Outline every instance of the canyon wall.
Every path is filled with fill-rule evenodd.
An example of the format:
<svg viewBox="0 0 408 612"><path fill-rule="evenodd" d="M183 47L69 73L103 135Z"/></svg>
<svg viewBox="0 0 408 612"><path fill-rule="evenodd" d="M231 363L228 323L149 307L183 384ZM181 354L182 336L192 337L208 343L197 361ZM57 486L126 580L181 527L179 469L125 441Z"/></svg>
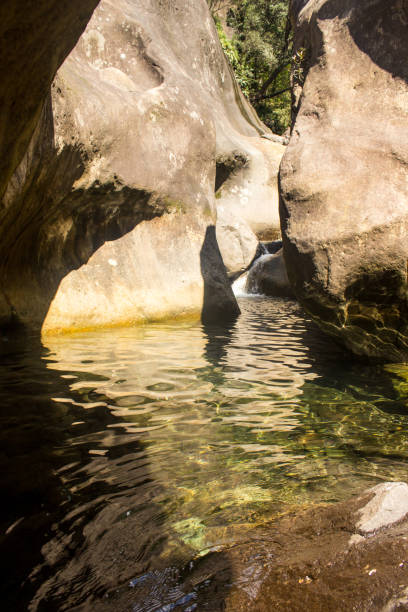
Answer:
<svg viewBox="0 0 408 612"><path fill-rule="evenodd" d="M2 202L0 283L0 322L17 322L49 332L141 322L171 316L202 314L204 319L234 316L238 311L216 239L217 202L253 230L278 228L277 200L277 168L283 146L261 137L267 131L240 92L223 53L205 0L101 0L81 37L56 74L51 87L46 89L54 74L45 60L51 53L47 46L38 57L30 58L30 76L23 70L19 72L20 87L41 70L48 75L27 123L35 127L25 134L18 148L18 165L6 186ZM78 33L79 27L68 30L64 52ZM53 15L62 39L66 22ZM228 194L234 191L235 210ZM82 25L88 15L82 6ZM52 67L63 58L61 54L53 60ZM26 90L20 104L29 97Z"/></svg>
<svg viewBox="0 0 408 612"><path fill-rule="evenodd" d="M290 279L301 302L323 329L340 340L357 355L389 360L404 360L408 358L407 272L408 250L408 64L408 0L295 0L292 5L295 26L294 99L294 122L291 138L280 169L281 199L280 208L286 265Z"/></svg>

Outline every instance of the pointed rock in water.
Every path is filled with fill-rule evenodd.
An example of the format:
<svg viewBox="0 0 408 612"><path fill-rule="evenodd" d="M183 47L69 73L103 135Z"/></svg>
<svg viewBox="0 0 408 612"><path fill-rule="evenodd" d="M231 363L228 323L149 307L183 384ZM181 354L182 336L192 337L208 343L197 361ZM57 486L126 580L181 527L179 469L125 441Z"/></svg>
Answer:
<svg viewBox="0 0 408 612"><path fill-rule="evenodd" d="M406 0L303 0L292 3L295 24L294 105L295 124L280 170L282 232L288 273L299 300L323 329L339 339L356 354L392 361L408 360L408 332L407 271L408 249L408 63L408 5Z"/></svg>

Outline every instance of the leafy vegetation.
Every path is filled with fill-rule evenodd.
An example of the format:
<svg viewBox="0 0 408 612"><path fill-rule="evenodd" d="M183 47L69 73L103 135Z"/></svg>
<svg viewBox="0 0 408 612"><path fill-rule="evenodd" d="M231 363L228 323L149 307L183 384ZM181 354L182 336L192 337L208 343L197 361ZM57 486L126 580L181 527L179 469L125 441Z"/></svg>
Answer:
<svg viewBox="0 0 408 612"><path fill-rule="evenodd" d="M292 35L289 16L289 0L207 0L215 21L221 43L243 92L254 106L262 120L276 133L283 134L290 124L290 70L292 59Z"/></svg>

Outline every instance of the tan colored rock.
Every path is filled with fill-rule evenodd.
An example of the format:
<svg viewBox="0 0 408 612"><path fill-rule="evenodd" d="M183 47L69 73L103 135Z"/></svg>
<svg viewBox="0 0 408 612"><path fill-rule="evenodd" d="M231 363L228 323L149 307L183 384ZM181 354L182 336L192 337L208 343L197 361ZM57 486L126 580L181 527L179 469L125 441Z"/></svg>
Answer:
<svg viewBox="0 0 408 612"><path fill-rule="evenodd" d="M293 2L296 25L295 45L298 58L294 73L296 119L289 144L281 165L281 212L285 256L289 276L302 303L324 330L340 339L355 353L388 360L405 360L408 356L407 274L408 244L406 238L408 227L408 67L405 59L408 52L408 0L311 0Z"/></svg>
<svg viewBox="0 0 408 612"><path fill-rule="evenodd" d="M278 177L279 166L286 147L282 144L265 138L252 138L244 140L240 137L236 144L236 148L229 153L219 156L217 162L217 175L220 181L225 180L217 188L217 203L232 214L246 222L259 239L271 240L280 237Z"/></svg>
<svg viewBox="0 0 408 612"><path fill-rule="evenodd" d="M236 156L246 161L241 174L234 168L236 184L251 184L251 197L244 203L249 209L257 199L265 203L276 190L276 169L268 170L269 159L280 145L259 137L266 130L241 94L223 54L205 0L175 0L169 3L158 0L101 0L79 42L59 70L24 158L9 182L2 202L5 215L0 226L2 262L0 280L4 299L0 300L0 319L3 324L13 320L51 332L107 325L127 324L163 317L196 313L208 318L236 315L238 311L215 238L216 204L214 195L217 160ZM242 216L238 198L235 218Z"/></svg>
<svg viewBox="0 0 408 612"><path fill-rule="evenodd" d="M256 236L247 223L234 214L227 210L220 204L217 208L217 213L216 236L228 275L232 279L236 278L246 270L253 260L256 254L259 242Z"/></svg>

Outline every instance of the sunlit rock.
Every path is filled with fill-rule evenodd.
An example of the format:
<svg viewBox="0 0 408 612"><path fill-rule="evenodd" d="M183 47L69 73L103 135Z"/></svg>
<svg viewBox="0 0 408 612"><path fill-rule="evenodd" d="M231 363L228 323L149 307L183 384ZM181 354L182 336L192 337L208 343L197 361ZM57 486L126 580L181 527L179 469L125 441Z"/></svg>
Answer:
<svg viewBox="0 0 408 612"><path fill-rule="evenodd" d="M227 143L220 143L223 149L227 146L227 152L217 157L217 175L216 180L217 202L236 216L245 221L260 240L274 240L280 236L280 225L278 205L279 198L278 187L278 176L279 166L286 147L282 144L268 139L250 138L244 139L231 132ZM232 151L228 151L235 142L235 147Z"/></svg>
<svg viewBox="0 0 408 612"><path fill-rule="evenodd" d="M408 51L408 6L406 0L359 0L344 2L336 0L312 0L293 3L295 30L295 61L294 68L295 120L290 141L281 166L281 213L285 255L289 277L301 302L323 329L341 340L356 354L389 360L399 361L408 359L408 306L407 302L408 216L407 212L408 182L408 68L406 58Z"/></svg>
<svg viewBox="0 0 408 612"><path fill-rule="evenodd" d="M372 495L372 499L363 507L358 511L359 519L356 526L361 534L367 535L381 529L389 526L403 519L408 513L408 484L401 482L389 482L378 485L369 491Z"/></svg>
<svg viewBox="0 0 408 612"><path fill-rule="evenodd" d="M222 203L237 220L250 216L264 227L277 227L277 168L283 146L262 137L266 129L242 95L225 58L205 0L146 1L101 0L78 43L59 70L47 98L47 79L30 122L35 130L28 147L21 145L20 164L8 183L2 203L3 221L0 227L2 253L0 319L4 323L16 321L50 332L134 323L171 316L202 314L205 319L235 316L238 310L215 239L216 203ZM39 71L42 56L33 61L32 72ZM41 64L50 82L55 72Z"/></svg>
<svg viewBox="0 0 408 612"><path fill-rule="evenodd" d="M217 211L217 219L216 232L217 240L229 277L233 279L243 273L249 266L253 260L257 252L259 242L256 236L245 221L235 214L227 210L222 206L218 206Z"/></svg>

